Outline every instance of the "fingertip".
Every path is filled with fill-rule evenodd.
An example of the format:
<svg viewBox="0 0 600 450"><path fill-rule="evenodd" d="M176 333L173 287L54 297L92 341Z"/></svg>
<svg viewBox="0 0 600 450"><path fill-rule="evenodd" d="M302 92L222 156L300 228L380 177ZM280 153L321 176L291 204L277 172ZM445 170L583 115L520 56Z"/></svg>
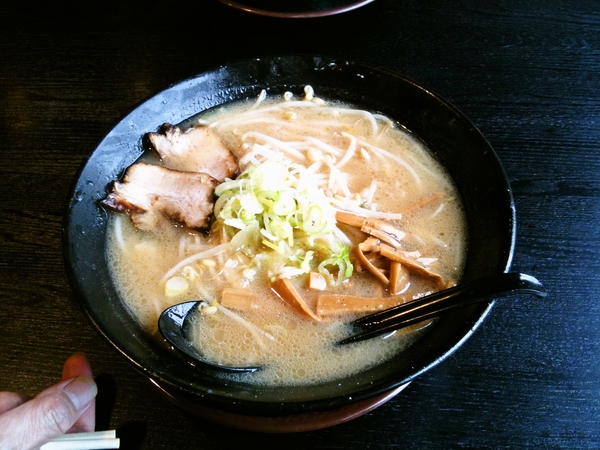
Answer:
<svg viewBox="0 0 600 450"><path fill-rule="evenodd" d="M65 362L63 368L62 378L63 380L80 376L93 377L91 366L85 354L81 352L77 352L68 358Z"/></svg>
<svg viewBox="0 0 600 450"><path fill-rule="evenodd" d="M81 352L77 352L67 359L64 365L62 379L66 380L77 377L93 377L91 366L85 354ZM94 431L95 427L95 400L91 400L90 404L73 426L69 432L77 432Z"/></svg>

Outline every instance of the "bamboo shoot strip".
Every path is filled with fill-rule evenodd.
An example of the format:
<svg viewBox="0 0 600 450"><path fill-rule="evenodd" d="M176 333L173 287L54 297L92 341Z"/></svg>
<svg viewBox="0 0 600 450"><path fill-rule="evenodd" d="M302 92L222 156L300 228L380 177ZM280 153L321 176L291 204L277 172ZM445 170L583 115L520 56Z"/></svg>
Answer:
<svg viewBox="0 0 600 450"><path fill-rule="evenodd" d="M258 309L260 308L258 300L255 295L244 289L226 288L222 290L221 305L227 308L245 311L248 311L252 309Z"/></svg>
<svg viewBox="0 0 600 450"><path fill-rule="evenodd" d="M390 282L389 289L390 296L394 296L400 293L407 288L410 283L409 280L409 276L408 272L401 263L395 261L391 261L390 266L390 274L389 278Z"/></svg>
<svg viewBox="0 0 600 450"><path fill-rule="evenodd" d="M372 235L396 248L400 246L400 241L407 235L402 231L394 227L387 222L373 218L364 217L350 212L342 211L338 211L336 214L336 220L343 223L359 228L364 232Z"/></svg>
<svg viewBox="0 0 600 450"><path fill-rule="evenodd" d="M365 268L379 280L384 286L388 286L390 281L386 275L368 259L363 250L362 245L363 244L359 244L356 248L356 255L362 266Z"/></svg>
<svg viewBox="0 0 600 450"><path fill-rule="evenodd" d="M382 255L391 260L401 263L406 267L413 270L415 272L428 277L434 280L437 286L441 289L447 287L448 283L453 283L452 281L446 282L439 274L434 272L427 268L417 261L407 256L406 253L385 244L381 244L380 249Z"/></svg>
<svg viewBox="0 0 600 450"><path fill-rule="evenodd" d="M317 300L317 314L324 317L334 315L360 313L368 313L387 309L406 302L412 300L413 296L370 297L365 297L346 295L323 294L319 296Z"/></svg>
<svg viewBox="0 0 600 450"><path fill-rule="evenodd" d="M290 280L281 278L275 281L272 285L273 290L289 305L298 312L318 322L323 320L311 310L295 288Z"/></svg>

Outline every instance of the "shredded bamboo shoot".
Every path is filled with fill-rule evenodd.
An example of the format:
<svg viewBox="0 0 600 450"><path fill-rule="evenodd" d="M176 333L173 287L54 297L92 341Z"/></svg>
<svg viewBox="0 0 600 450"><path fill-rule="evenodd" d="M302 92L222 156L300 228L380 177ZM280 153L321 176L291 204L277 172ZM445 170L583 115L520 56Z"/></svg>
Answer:
<svg viewBox="0 0 600 450"><path fill-rule="evenodd" d="M297 312L302 315L318 322L323 320L311 310L295 288L290 280L281 278L275 281L272 285L273 290L291 307Z"/></svg>
<svg viewBox="0 0 600 450"><path fill-rule="evenodd" d="M404 290L410 282L409 281L409 276L408 271L404 268L402 264L396 261L391 261L390 266L390 276L389 293L393 296L398 294Z"/></svg>
<svg viewBox="0 0 600 450"><path fill-rule="evenodd" d="M318 297L316 310L318 315L325 317L334 315L358 313L370 313L386 309L404 303L413 299L413 296L372 297L366 297L347 295L335 295L325 294Z"/></svg>
<svg viewBox="0 0 600 450"><path fill-rule="evenodd" d="M367 258L360 245L356 247L356 254L362 266L375 276L378 280L386 286L390 285L389 284L389 280L387 276Z"/></svg>
<svg viewBox="0 0 600 450"><path fill-rule="evenodd" d="M406 255L406 253L385 244L381 244L381 254L393 261L399 262L415 272L428 277L432 279L440 289L446 287L446 281L437 273L432 271L414 259Z"/></svg>
<svg viewBox="0 0 600 450"><path fill-rule="evenodd" d="M260 308L258 300L255 295L248 291L243 289L226 288L222 291L221 302L222 306L232 309L247 311L254 309L256 310Z"/></svg>

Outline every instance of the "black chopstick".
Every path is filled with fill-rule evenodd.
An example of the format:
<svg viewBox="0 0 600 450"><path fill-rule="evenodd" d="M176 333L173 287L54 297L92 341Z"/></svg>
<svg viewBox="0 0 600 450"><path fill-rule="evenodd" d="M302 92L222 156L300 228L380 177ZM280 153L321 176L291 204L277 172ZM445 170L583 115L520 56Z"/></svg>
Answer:
<svg viewBox="0 0 600 450"><path fill-rule="evenodd" d="M494 297L518 292L535 294L539 297L547 296L547 292L540 282L532 276L520 273L502 273L461 284L409 302L355 320L352 324L360 332L338 342L338 346L363 340L417 323L437 316L456 308L467 306L479 302L491 302Z"/></svg>

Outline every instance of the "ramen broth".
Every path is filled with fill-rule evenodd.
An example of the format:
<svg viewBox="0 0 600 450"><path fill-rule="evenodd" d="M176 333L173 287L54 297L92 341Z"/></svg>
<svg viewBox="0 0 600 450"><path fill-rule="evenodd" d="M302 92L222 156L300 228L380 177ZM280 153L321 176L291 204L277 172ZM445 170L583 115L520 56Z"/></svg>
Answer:
<svg viewBox="0 0 600 450"><path fill-rule="evenodd" d="M272 385L310 384L337 379L369 368L398 354L418 336L420 326L413 326L385 339L374 339L342 347L332 345L349 334L347 323L359 313L328 316L319 321L298 313L272 289L273 278L288 277L311 310L315 311L319 295L324 293L389 298L389 289L367 270L362 270L355 257L354 247L366 237L363 232L338 223L321 242L321 247L345 245L352 265L345 279L333 270L324 291L308 288L307 252L302 254L303 262L287 262L265 233L250 239L261 251L245 251L249 247L228 245L244 225L230 220L235 226L224 226L225 200L217 200L215 212L218 216L209 233L192 230L171 222L153 231L140 232L123 214L111 215L108 237L107 253L114 280L121 297L138 321L152 333L157 333L158 316L167 306L195 299L204 299L209 304L197 318L190 338L210 361L228 365L262 365L264 369L255 373L223 376L244 378L245 382ZM420 143L387 118L340 103L320 101L308 90L304 98L298 99L288 95L284 101L267 99L220 108L200 117L197 123L212 128L239 160L241 172L270 160L278 163L263 174L275 178L281 177L273 167L295 174L309 174L313 189L327 201L332 209L371 214L406 233L402 241L402 250L411 254L445 280L459 280L465 258L467 230L459 197L449 176ZM431 280L417 273L410 273L398 296L420 296L438 289ZM220 306L222 294L225 288L247 295L247 307L239 310ZM282 246L286 246L300 233L295 229L292 237L284 236ZM216 188L222 199L233 194L224 188ZM148 154L145 159L154 164L162 163ZM311 238L318 245L320 233Z"/></svg>

